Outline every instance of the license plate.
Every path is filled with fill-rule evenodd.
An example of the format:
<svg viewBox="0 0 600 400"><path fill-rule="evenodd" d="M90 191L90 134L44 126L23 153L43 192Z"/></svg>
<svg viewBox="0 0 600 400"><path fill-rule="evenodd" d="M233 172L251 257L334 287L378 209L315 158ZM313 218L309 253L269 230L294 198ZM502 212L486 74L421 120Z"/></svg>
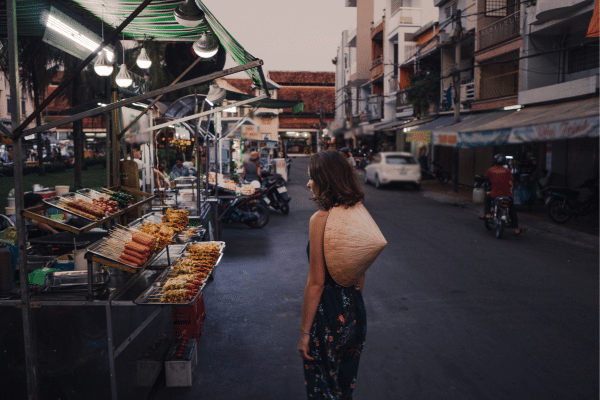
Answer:
<svg viewBox="0 0 600 400"><path fill-rule="evenodd" d="M287 192L287 188L284 186L277 188L278 192L281 193L285 193Z"/></svg>

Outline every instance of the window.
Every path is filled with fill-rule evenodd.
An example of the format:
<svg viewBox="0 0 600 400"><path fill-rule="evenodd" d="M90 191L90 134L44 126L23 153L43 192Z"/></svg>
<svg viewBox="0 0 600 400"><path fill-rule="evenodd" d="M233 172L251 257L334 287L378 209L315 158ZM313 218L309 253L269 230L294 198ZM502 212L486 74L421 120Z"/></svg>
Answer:
<svg viewBox="0 0 600 400"><path fill-rule="evenodd" d="M386 158L386 162L387 164L398 165L417 164L413 157L402 156L398 156L394 155L395 156L387 156Z"/></svg>
<svg viewBox="0 0 600 400"><path fill-rule="evenodd" d="M568 51L568 66L567 70L569 74L594 69L598 69L599 65L599 48L597 44L593 45L590 44Z"/></svg>
<svg viewBox="0 0 600 400"><path fill-rule="evenodd" d="M393 65L394 63L393 70L393 77L397 77L398 75L398 44L397 42L393 44Z"/></svg>
<svg viewBox="0 0 600 400"><path fill-rule="evenodd" d="M507 0L486 0L485 7L486 16L493 17L506 17L508 12L507 5Z"/></svg>
<svg viewBox="0 0 600 400"><path fill-rule="evenodd" d="M456 12L457 8L457 3L455 2L446 7L444 11L445 11L445 15L446 19L448 19L452 17Z"/></svg>

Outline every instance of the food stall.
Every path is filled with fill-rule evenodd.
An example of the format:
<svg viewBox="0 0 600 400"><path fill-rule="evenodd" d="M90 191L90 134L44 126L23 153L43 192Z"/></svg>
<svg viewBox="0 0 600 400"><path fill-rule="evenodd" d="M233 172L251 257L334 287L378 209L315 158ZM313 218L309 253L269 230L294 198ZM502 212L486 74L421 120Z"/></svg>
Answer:
<svg viewBox="0 0 600 400"><path fill-rule="evenodd" d="M35 7L9 0L6 8L11 77L12 130L1 125L1 132L13 140L15 151L15 194L17 266L11 281L16 275L19 283L0 295L0 317L4 322L0 335L0 374L4 398L86 398L137 399L146 397L161 369L175 362L192 362L194 338L198 338L204 313L202 292L223 255L226 243L206 240L209 229L199 222L212 205L207 192L197 210L198 216L190 218L188 210L165 208L153 213L150 206L156 196L139 190L135 184L123 185L123 170L119 162L124 136L128 129L118 117L118 110L133 103L154 99L140 115L149 110L165 94L189 87L208 84L217 78L245 71L264 94L244 100L232 105L249 104L269 97L260 60L247 53L219 23L201 1L185 1L186 5L199 8L201 13L187 14L180 2L165 1L152 5L150 0L141 1L133 11L129 2L111 2L111 16L102 13L105 9L92 0L66 1L62 13L54 3ZM188 80L178 83L200 60L215 66L211 58L199 55L169 86L118 98L114 86L107 104L31 128L30 124L92 60L103 57L103 49L122 35L135 40L142 30L155 40L191 42L208 35L216 42L223 61L225 52L230 53L239 66L224 70L222 66L188 75ZM44 205L27 209L23 207L23 167L21 154L23 137L101 114L107 114L107 185L101 190L88 189L44 199ZM114 27L93 52L83 49L82 63L28 116L21 120L18 87L17 30L35 28L42 32L57 26L48 23L49 18L64 18L72 16L66 24L79 30L75 17L92 19ZM61 270L59 260L50 261L40 273L28 259L36 248L45 246L70 252L85 249L84 264L75 263L72 270ZM35 242L26 240L25 219L35 220L63 230L54 242ZM85 222L75 225L41 215L46 208L56 208ZM216 106L173 122L178 123L220 113L225 107ZM47 40L63 41L61 49L68 51L76 48L69 37L52 34ZM188 17L199 17L197 27L182 26ZM121 204L114 197L117 192L130 196L129 202ZM167 381L179 387L192 382L173 382L167 369ZM147 24L154 17L165 21L160 24ZM151 131L162 128L161 124L145 128Z"/></svg>

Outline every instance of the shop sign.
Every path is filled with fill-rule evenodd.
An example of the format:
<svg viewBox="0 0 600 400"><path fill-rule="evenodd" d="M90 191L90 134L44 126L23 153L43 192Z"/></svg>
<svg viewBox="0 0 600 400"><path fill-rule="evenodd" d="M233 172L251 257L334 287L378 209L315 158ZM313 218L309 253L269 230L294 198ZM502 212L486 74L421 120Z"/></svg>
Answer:
<svg viewBox="0 0 600 400"><path fill-rule="evenodd" d="M413 107L409 107L405 108L399 112L396 113L396 118L403 118L410 117L414 115L414 111Z"/></svg>
<svg viewBox="0 0 600 400"><path fill-rule="evenodd" d="M376 120L380 120L382 117L382 102L383 98L379 95L372 95L367 98L367 120L369 121Z"/></svg>
<svg viewBox="0 0 600 400"><path fill-rule="evenodd" d="M599 120L596 116L595 118L583 118L560 122L530 126L512 128L509 143L516 143L536 141L549 141L559 139L563 139L589 137L598 137L599 133Z"/></svg>
<svg viewBox="0 0 600 400"><path fill-rule="evenodd" d="M436 145L449 146L454 147L457 145L458 139L458 134L454 132L443 132L437 133L437 132L433 134L433 144Z"/></svg>
<svg viewBox="0 0 600 400"><path fill-rule="evenodd" d="M257 140L261 140L262 138L261 136L254 125L244 125L241 127L242 133L242 138L246 139Z"/></svg>

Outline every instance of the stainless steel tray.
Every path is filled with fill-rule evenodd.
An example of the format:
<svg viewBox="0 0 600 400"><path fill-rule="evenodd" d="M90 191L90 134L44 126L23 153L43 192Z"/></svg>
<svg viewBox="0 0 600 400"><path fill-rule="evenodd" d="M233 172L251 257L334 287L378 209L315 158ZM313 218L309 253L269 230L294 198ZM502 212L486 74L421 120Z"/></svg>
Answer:
<svg viewBox="0 0 600 400"><path fill-rule="evenodd" d="M160 299L163 293L162 288L164 286L164 282L157 282L153 284L140 295L134 302L135 304L142 305L167 305L172 306L191 305L195 303L206 284L206 280L199 288L199 289L194 297L191 301L184 303L171 303L161 302Z"/></svg>
<svg viewBox="0 0 600 400"><path fill-rule="evenodd" d="M88 286L88 271L54 271L47 274L46 273L44 287L51 289L70 289L79 286ZM110 274L106 269L101 271L94 271L93 273L92 282L94 286L103 286L109 283L110 279Z"/></svg>
<svg viewBox="0 0 600 400"><path fill-rule="evenodd" d="M99 192L95 190L91 189L81 189L76 192L77 193L86 196L93 199L109 199L111 196L108 194Z"/></svg>
<svg viewBox="0 0 600 400"><path fill-rule="evenodd" d="M119 257L115 255L107 255L107 253L101 252L97 250L106 242L107 238L104 238L91 245L86 248L87 252L88 252L94 255L110 261L116 263L123 265L125 267L135 270L140 270L144 269L146 265L147 265L153 261L153 257L151 255L150 258L143 266L139 267L124 263L118 259Z"/></svg>
<svg viewBox="0 0 600 400"><path fill-rule="evenodd" d="M149 265L149 267L157 267L161 268L168 267L175 259L179 258L184 250L185 246L184 244L170 244L160 251L156 257L152 261ZM167 257L167 247L169 251L169 253Z"/></svg>
<svg viewBox="0 0 600 400"><path fill-rule="evenodd" d="M161 214L157 212L153 212L146 214L140 218L137 219L130 223L128 226L132 228L135 228L142 225L147 222L152 222L157 224L162 223L162 214Z"/></svg>
<svg viewBox="0 0 600 400"><path fill-rule="evenodd" d="M70 192L60 196L56 196L51 198L44 198L43 202L55 208L59 209L68 213L89 221L99 221L105 218L109 217L109 215L105 215L104 217L95 219L91 219L84 216L72 210L66 208L61 205L60 199L77 200L81 199L93 205L91 198L78 193Z"/></svg>
<svg viewBox="0 0 600 400"><path fill-rule="evenodd" d="M179 257L173 261L173 264L176 260L181 258L185 258L186 254L186 250L188 246L196 244L205 243L216 243L220 245L220 254L212 268L211 272L206 276L205 282L212 274L214 270L219 264L223 256L223 250L225 247L225 242L211 241L213 242L194 242L186 244ZM156 278L155 282L163 282L170 278L176 276L171 274L174 268L171 264L170 266L166 267L164 271Z"/></svg>

